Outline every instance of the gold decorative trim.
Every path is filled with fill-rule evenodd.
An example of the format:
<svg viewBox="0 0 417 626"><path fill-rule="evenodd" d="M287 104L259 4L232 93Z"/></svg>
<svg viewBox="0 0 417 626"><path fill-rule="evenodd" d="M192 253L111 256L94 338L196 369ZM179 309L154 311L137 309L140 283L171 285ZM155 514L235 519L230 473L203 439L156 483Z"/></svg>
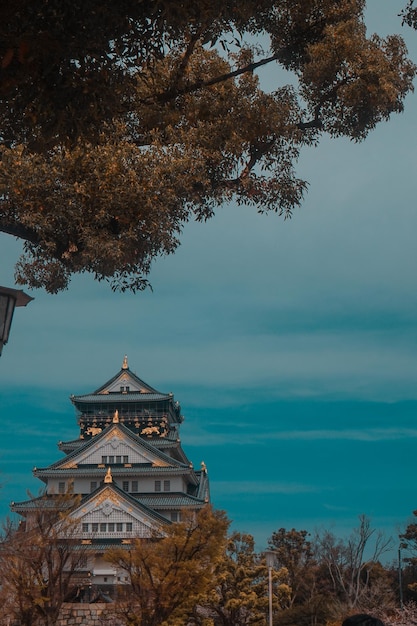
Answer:
<svg viewBox="0 0 417 626"><path fill-rule="evenodd" d="M109 488L107 488L98 496L93 500L93 502L96 506L100 505L107 500L109 500L115 504L119 505L120 506L122 502L122 500Z"/></svg>

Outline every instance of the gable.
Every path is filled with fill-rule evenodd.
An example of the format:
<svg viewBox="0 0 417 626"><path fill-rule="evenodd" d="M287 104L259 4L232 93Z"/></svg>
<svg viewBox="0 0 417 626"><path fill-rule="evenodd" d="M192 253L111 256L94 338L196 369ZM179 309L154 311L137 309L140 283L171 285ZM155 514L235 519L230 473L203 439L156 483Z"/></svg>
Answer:
<svg viewBox="0 0 417 626"><path fill-rule="evenodd" d="M149 393L151 389L141 381L135 377L133 377L129 371L123 371L114 379L108 384L101 388L98 393L101 394L129 392Z"/></svg>
<svg viewBox="0 0 417 626"><path fill-rule="evenodd" d="M79 536L84 539L103 538L125 539L141 537L147 538L155 535L155 532L162 533L163 519L159 519L151 510L147 511L145 506L136 505L110 486L106 487L72 512L71 517L79 521Z"/></svg>
<svg viewBox="0 0 417 626"><path fill-rule="evenodd" d="M72 454L70 459L65 459L57 465L62 469L80 466L81 465L97 465L120 464L126 465L139 464L149 464L161 467L168 467L171 465L165 457L164 453L160 453L157 449L150 449L142 443L140 439L134 440L124 432L116 424L106 432L102 432L91 440L88 445Z"/></svg>
<svg viewBox="0 0 417 626"><path fill-rule="evenodd" d="M134 392L139 393L156 393L155 389L146 383L133 373L129 369L126 356L125 356L121 370L114 376L94 392L94 394L125 393L130 393Z"/></svg>

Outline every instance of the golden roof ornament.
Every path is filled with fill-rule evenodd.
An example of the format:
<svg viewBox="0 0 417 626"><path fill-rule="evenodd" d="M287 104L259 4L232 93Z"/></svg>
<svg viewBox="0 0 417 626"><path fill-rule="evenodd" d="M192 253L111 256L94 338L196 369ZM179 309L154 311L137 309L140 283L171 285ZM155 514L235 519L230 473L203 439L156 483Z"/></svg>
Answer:
<svg viewBox="0 0 417 626"><path fill-rule="evenodd" d="M122 369L126 370L127 368L128 370L128 362L127 355L125 355L123 360Z"/></svg>
<svg viewBox="0 0 417 626"><path fill-rule="evenodd" d="M206 473L207 473L207 469L206 465L204 461L202 461L201 464L201 470Z"/></svg>
<svg viewBox="0 0 417 626"><path fill-rule="evenodd" d="M104 483L111 483L113 482L112 478L111 469L112 468L108 467L107 472L104 479Z"/></svg>
<svg viewBox="0 0 417 626"><path fill-rule="evenodd" d="M119 423L119 414L117 408L114 413L113 419L113 423Z"/></svg>

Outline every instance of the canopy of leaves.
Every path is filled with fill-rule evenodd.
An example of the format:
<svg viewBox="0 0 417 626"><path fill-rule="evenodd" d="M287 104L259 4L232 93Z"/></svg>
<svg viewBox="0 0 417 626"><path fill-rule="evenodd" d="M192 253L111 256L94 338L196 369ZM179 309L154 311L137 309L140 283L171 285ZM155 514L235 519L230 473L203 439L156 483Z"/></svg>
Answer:
<svg viewBox="0 0 417 626"><path fill-rule="evenodd" d="M231 200L288 216L300 204L307 184L296 176L295 167L302 146L317 142L322 133L362 140L377 123L402 110L404 97L411 89L415 71L400 37L367 36L363 15L365 0L256 0L196 0L190 4L173 0L71 0L17 0L0 6L0 231L24 239L24 253L17 265L17 282L55 292L66 287L73 273L92 272L98 280L109 279L114 289L145 289L153 259L176 250L183 225L190 219L207 220L222 203ZM267 92L258 80L257 69L269 62L272 85Z"/></svg>
<svg viewBox="0 0 417 626"><path fill-rule="evenodd" d="M305 597L312 587L311 575L313 571L312 567L313 563L313 554L311 543L308 538L309 534L306 530L301 530L280 528L279 530L274 532L268 543L270 549L274 552L276 563L280 568L286 568L287 572L290 592L288 599L288 605L291 606L298 600Z"/></svg>
<svg viewBox="0 0 417 626"><path fill-rule="evenodd" d="M214 511L208 505L196 513L188 511L182 512L182 521L163 529L166 536L161 539L159 534L154 540L137 538L130 552L120 547L109 551L106 557L117 569L123 571L128 577L129 587L120 588L119 615L132 626L178 626L187 623L186 617L193 610L199 599L214 583L214 574L216 566L224 551L228 526L229 522L222 511ZM127 596L123 602L123 591Z"/></svg>
<svg viewBox="0 0 417 626"><path fill-rule="evenodd" d="M408 0L407 4L401 14L403 18L403 22L412 28L417 29L417 8L415 4L414 0Z"/></svg>
<svg viewBox="0 0 417 626"><path fill-rule="evenodd" d="M254 540L251 535L234 532L229 538L223 555L216 567L215 574L215 584L206 598L202 600L196 610L196 614L210 615L215 623L224 626L252 626L264 624L267 610L267 591L265 583L267 576L266 566L255 552Z"/></svg>

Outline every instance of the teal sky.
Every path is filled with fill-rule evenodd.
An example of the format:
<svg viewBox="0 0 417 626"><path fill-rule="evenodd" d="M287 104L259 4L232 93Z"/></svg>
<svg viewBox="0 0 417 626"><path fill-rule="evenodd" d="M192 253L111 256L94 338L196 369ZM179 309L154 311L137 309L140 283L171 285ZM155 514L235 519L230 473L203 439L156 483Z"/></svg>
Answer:
<svg viewBox="0 0 417 626"><path fill-rule="evenodd" d="M157 389L173 392L183 407L182 441L186 452L196 466L204 459L208 467L214 505L226 509L236 529L254 534L260 548L278 527L314 530L323 526L342 536L357 524L359 514L368 514L374 526L395 537L417 507L415 476L417 468L417 94L408 97L405 113L378 127L363 144L328 140L302 154L297 173L311 183L303 205L289 221L236 206L223 207L208 224L188 224L176 255L156 262L151 277L154 291L141 294L113 294L109 288L87 276L74 279L68 292L53 296L31 290L35 301L15 313L10 340L0 359L0 413L4 431L0 446L0 515L7 515L9 501L24 499L28 488L35 493L42 484L32 478L31 470L61 458L55 443L78 436L77 426L69 395L93 391L119 370L125 353L131 369ZM406 39L412 57L417 63L417 33L402 28L397 14L405 2L373 0L369 4L369 29L382 35L400 31ZM20 250L20 243L0 234L0 285L13 286L13 267ZM270 67L262 79L274 82Z"/></svg>

